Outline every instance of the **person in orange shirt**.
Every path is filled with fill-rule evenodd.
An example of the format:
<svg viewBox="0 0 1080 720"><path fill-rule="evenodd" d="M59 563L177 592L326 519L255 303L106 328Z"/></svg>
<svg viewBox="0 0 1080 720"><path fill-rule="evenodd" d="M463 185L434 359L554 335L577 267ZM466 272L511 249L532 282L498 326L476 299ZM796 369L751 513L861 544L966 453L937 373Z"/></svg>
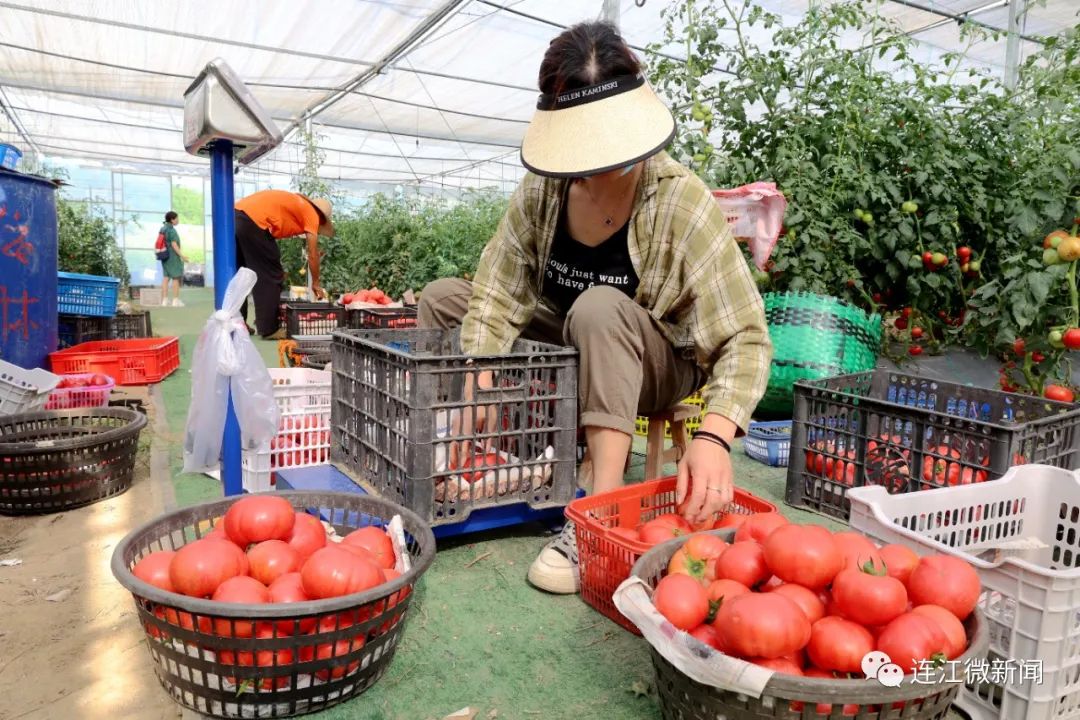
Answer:
<svg viewBox="0 0 1080 720"><path fill-rule="evenodd" d="M286 333L279 325L278 305L285 276L278 240L302 235L306 237L308 258L313 290L317 299L325 298L326 294L320 284L320 256L318 250L318 236L333 237L334 229L331 221L332 207L329 201L319 198L312 199L298 193L272 189L257 192L235 203L235 228L238 267L247 267L256 273L257 280L252 293L255 310L255 329L264 339L283 339ZM247 300L240 310L242 317L247 320Z"/></svg>

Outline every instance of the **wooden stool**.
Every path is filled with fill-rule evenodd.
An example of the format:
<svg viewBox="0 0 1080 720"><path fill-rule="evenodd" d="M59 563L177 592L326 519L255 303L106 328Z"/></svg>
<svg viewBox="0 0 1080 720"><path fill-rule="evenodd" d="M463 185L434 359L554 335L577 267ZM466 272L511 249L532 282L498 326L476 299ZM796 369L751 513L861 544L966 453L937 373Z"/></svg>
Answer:
<svg viewBox="0 0 1080 720"><path fill-rule="evenodd" d="M646 451L645 476L646 481L662 477L665 464L679 461L686 451L688 442L686 434L685 422L700 415L700 408L692 405L678 404L668 410L648 416L648 430ZM665 449L665 426L669 422L671 427L672 446Z"/></svg>

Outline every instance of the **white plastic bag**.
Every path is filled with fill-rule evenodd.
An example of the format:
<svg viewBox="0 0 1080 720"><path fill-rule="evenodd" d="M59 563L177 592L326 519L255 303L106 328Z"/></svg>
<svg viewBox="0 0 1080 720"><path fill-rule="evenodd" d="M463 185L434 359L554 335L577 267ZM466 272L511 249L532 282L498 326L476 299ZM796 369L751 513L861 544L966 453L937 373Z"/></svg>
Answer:
<svg viewBox="0 0 1080 720"><path fill-rule="evenodd" d="M755 266L763 271L778 240L783 223L787 202L785 197L776 187L775 183L755 182L738 188L714 190L712 194L724 213L736 239L749 243Z"/></svg>
<svg viewBox="0 0 1080 720"><path fill-rule="evenodd" d="M269 442L277 433L280 413L274 398L272 381L263 361L251 340L238 309L254 287L256 276L250 269L241 268L229 283L221 310L215 311L206 323L195 348L192 369L192 397L187 420L184 444L184 471L200 473L216 470L219 465L230 387L234 406L241 431L242 448L250 450Z"/></svg>

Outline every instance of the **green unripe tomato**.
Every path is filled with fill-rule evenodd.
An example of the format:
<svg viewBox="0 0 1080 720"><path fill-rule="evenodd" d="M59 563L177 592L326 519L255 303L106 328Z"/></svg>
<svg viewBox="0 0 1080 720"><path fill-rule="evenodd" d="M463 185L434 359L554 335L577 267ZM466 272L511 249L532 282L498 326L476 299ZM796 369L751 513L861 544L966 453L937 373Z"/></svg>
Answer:
<svg viewBox="0 0 1080 720"><path fill-rule="evenodd" d="M1052 266L1058 264L1060 260L1056 249L1052 248L1048 248L1043 251L1043 263L1047 266Z"/></svg>
<svg viewBox="0 0 1080 720"><path fill-rule="evenodd" d="M918 210L918 206L916 202L910 201L906 201L902 203L901 208L902 212L909 214L915 214Z"/></svg>
<svg viewBox="0 0 1080 720"><path fill-rule="evenodd" d="M1053 330L1048 335L1048 341L1051 346L1055 348L1060 349L1064 347L1063 334L1060 330Z"/></svg>

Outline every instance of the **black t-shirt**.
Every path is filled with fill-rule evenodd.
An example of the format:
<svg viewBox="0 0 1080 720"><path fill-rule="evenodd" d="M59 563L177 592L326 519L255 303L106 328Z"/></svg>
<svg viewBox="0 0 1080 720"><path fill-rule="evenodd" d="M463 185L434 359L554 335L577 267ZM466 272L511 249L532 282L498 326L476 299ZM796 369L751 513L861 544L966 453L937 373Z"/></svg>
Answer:
<svg viewBox="0 0 1080 720"><path fill-rule="evenodd" d="M564 203L545 271L543 297L565 315L581 293L595 285L605 285L617 288L633 300L640 282L630 258L628 246L628 233L629 221L621 227L609 238L595 247L585 245L572 238L567 228L565 202Z"/></svg>

